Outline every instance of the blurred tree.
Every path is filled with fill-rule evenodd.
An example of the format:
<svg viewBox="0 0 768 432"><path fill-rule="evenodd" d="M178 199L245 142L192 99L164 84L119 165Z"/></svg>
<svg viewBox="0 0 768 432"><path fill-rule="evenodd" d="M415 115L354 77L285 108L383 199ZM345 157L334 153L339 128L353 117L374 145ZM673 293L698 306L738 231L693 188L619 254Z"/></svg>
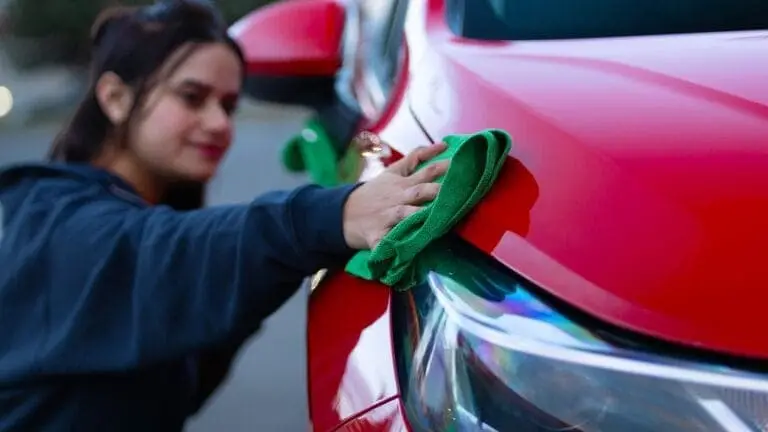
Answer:
<svg viewBox="0 0 768 432"><path fill-rule="evenodd" d="M10 31L4 42L7 54L16 65L23 69L53 64L79 67L87 64L89 57L89 35L91 26L98 13L105 7L117 4L129 6L155 3L152 0L10 0L7 15L10 26ZM255 9L276 0L214 0L230 24Z"/></svg>

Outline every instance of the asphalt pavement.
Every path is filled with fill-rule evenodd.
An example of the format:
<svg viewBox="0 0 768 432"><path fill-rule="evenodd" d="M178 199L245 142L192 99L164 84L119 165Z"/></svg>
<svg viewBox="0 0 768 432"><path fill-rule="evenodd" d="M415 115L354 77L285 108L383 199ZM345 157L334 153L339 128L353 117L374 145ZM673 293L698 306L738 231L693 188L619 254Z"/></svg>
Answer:
<svg viewBox="0 0 768 432"><path fill-rule="evenodd" d="M228 381L206 406L200 414L190 421L187 432L234 432L249 431L280 432L307 431L309 427L306 388L305 332L307 291L300 291L276 314L266 324L265 328L244 347L238 358ZM280 145L301 127L306 112L279 107L260 108L246 107L237 120L235 143L220 172L209 188L209 202L213 205L247 201L259 193L278 188L288 188L301 184L306 178L287 174L279 162ZM40 160L60 125L54 122L25 127L0 128L0 164L30 160Z"/></svg>

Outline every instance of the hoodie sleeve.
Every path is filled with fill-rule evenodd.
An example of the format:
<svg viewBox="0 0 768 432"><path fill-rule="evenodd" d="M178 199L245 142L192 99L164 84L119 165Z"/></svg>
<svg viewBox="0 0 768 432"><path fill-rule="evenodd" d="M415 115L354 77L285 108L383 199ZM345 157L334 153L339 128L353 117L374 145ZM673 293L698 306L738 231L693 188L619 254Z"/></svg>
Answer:
<svg viewBox="0 0 768 432"><path fill-rule="evenodd" d="M41 368L50 373L92 372L122 370L179 359L194 353L244 340L298 288L305 277L322 268L342 265L352 254L343 237L342 224L343 205L354 186L325 189L315 186L306 186L290 192L276 192L265 195L248 204L205 209L181 213L164 207L141 209L117 200L97 200L84 204L74 200L58 209L46 225L54 227L34 260L23 267L34 272L35 263L45 269L50 284L34 283L49 288L28 295L44 299L44 307L30 298L30 304L45 308L45 340L36 347ZM41 282L40 276L25 275L20 268L20 277Z"/></svg>

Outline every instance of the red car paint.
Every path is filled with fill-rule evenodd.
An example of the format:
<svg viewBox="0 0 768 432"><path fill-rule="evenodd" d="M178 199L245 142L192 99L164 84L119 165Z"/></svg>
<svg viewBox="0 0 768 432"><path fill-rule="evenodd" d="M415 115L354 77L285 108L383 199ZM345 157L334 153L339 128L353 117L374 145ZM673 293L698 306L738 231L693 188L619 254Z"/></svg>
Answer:
<svg viewBox="0 0 768 432"><path fill-rule="evenodd" d="M339 432L386 432L407 430L406 422L397 399L398 398L392 398L380 404L373 407L369 410L362 413L357 417L347 422L337 429Z"/></svg>
<svg viewBox="0 0 768 432"><path fill-rule="evenodd" d="M248 73L271 76L290 76L310 74L332 75L341 67L342 59L338 48L342 39L345 17L345 10L342 2L338 0L284 0L278 3L265 6L256 13L249 14L232 27L231 32L239 42L246 60ZM274 35L283 43L270 43L270 38L264 35ZM288 38L278 36L288 32L293 36Z"/></svg>
<svg viewBox="0 0 768 432"><path fill-rule="evenodd" d="M768 211L768 89L763 75L768 65L765 49L768 32L752 32L540 42L477 42L456 37L445 25L444 0L411 0L406 32L407 57L395 96L381 119L370 119L374 129L402 155L451 133L467 133L494 126L508 130L516 142L495 189L456 230L466 239L548 291L597 318L629 330L680 345L747 358L768 359L768 344L760 334L760 314L768 298L762 285L768 280L767 252L768 226L763 220ZM401 408L393 409L399 396L389 323L389 290L339 273L327 276L311 296L308 338L310 407L314 430L406 430ZM385 165L372 157L362 178L371 178Z"/></svg>
<svg viewBox="0 0 768 432"><path fill-rule="evenodd" d="M362 281L343 274L329 276L322 289L315 291L310 300L308 324L308 366L310 414L314 430L319 431L331 430L375 406L397 397L398 391L391 348L389 309L389 290L373 283Z"/></svg>
<svg viewBox="0 0 768 432"><path fill-rule="evenodd" d="M764 33L732 33L607 39L586 41L477 44L464 42L451 35L440 19L442 0L429 0L428 25L408 33L431 47L418 64L413 62L410 101L415 114L432 137L498 126L509 131L516 141L510 156L529 172L534 182L502 181L460 229L463 236L552 293L606 322L672 342L745 357L768 358L768 343L753 330L760 327L759 317L768 299L762 286L768 279L765 246L768 242L768 151L768 87L758 71L768 68ZM527 198L536 194L535 204Z"/></svg>

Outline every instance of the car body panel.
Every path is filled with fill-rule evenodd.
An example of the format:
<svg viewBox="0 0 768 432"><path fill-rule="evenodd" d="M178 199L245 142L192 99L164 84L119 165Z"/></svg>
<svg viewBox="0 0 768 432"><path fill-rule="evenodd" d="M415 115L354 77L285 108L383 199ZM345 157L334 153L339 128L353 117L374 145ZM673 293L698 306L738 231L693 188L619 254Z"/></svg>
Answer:
<svg viewBox="0 0 768 432"><path fill-rule="evenodd" d="M353 419L341 426L338 430L340 432L398 432L407 431L408 429L400 404L397 398L392 398L379 405L373 407L358 417Z"/></svg>
<svg viewBox="0 0 768 432"><path fill-rule="evenodd" d="M768 268L762 266L768 227L761 219L768 209L768 85L760 85L760 74L768 64L768 57L759 55L768 35L762 32L524 43L469 41L453 35L444 22L444 0L411 0L406 25L406 63L396 93L384 114L368 125L402 155L451 133L468 133L492 126L510 131L515 143L495 188L456 229L461 236L544 289L607 323L681 345L745 357L768 359L768 345L758 331ZM339 273L329 273L312 294L308 332L310 401L314 430L406 430L400 406L389 323L389 289ZM369 179L384 169L387 154L368 155L361 180Z"/></svg>
<svg viewBox="0 0 768 432"><path fill-rule="evenodd" d="M359 280L343 273L329 273L321 286L313 292L310 300L308 325L308 386L310 398L310 410L314 431L330 431L373 406L398 394L391 345L389 302L389 290L374 283Z"/></svg>
<svg viewBox="0 0 768 432"><path fill-rule="evenodd" d="M510 172L459 229L463 236L557 296L607 322L674 343L746 357L768 358L768 345L757 331L760 313L768 296L762 286L768 278L764 249L768 236L764 216L768 211L768 86L758 75L768 64L764 51L765 32L710 34L573 41L474 43L452 36L441 22L443 0L426 0L413 15L424 17L421 29L410 19L408 38L430 46L430 51L412 52L410 106L428 133L436 140L449 133L466 133L493 126L508 130L515 140L510 156L526 183L515 181L516 175ZM560 268L556 282L551 270Z"/></svg>

